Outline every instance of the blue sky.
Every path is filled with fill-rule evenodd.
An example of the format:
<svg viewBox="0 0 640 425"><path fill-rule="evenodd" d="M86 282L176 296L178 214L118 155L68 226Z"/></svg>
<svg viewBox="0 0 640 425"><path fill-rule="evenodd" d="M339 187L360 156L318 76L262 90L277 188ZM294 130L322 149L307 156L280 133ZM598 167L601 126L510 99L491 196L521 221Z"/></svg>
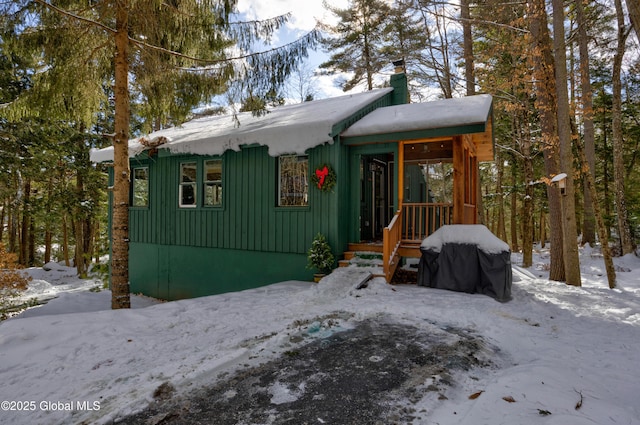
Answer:
<svg viewBox="0 0 640 425"><path fill-rule="evenodd" d="M329 23L335 23L335 17L323 7L323 0L238 0L238 11L243 14L249 19L265 19L291 12L292 16L283 31L273 40L273 44L278 45L284 44L313 29L318 21ZM341 90L333 85L333 77L318 77L315 83L319 92L317 97L329 97L344 94ZM306 65L313 69L329 57L320 49L316 52L312 52ZM348 0L326 0L333 6L344 8L348 7Z"/></svg>

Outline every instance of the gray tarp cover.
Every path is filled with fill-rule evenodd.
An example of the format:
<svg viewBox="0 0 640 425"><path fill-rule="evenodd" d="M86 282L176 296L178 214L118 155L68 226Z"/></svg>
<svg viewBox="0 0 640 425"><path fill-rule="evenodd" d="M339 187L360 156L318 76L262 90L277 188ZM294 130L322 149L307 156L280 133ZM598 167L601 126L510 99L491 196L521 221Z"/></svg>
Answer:
<svg viewBox="0 0 640 425"><path fill-rule="evenodd" d="M438 248L429 247L427 242L421 248L422 255L419 263L418 276L418 285L442 289L446 289L469 293L481 293L492 297L499 301L504 302L511 299L512 272L509 250L498 252L487 252L482 250L479 244L457 242L453 243L444 243Z"/></svg>

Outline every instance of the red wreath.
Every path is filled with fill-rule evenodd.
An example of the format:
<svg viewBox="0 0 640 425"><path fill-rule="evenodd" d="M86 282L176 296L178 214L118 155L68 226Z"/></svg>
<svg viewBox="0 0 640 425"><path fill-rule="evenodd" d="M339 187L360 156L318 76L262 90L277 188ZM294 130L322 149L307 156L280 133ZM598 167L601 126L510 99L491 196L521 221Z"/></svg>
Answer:
<svg viewBox="0 0 640 425"><path fill-rule="evenodd" d="M317 168L312 176L312 180L316 185L319 190L324 191L331 191L336 183L336 176L334 170L328 165L324 164Z"/></svg>
<svg viewBox="0 0 640 425"><path fill-rule="evenodd" d="M316 177L318 178L318 181L317 185L318 189L322 189L323 184L324 186L325 179L329 173L328 167L326 165L321 169L319 169L315 170Z"/></svg>

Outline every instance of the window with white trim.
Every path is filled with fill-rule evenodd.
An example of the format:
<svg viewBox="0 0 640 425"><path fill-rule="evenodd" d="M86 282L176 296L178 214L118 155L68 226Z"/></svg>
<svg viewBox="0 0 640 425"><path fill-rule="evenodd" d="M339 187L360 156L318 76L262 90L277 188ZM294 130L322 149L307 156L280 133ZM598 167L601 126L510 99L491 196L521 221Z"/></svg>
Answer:
<svg viewBox="0 0 640 425"><path fill-rule="evenodd" d="M278 206L308 206L308 193L309 189L308 178L308 172L309 168L307 155L286 155L278 157Z"/></svg>
<svg viewBox="0 0 640 425"><path fill-rule="evenodd" d="M134 207L149 207L149 171L148 167L136 167L132 169L132 198L131 205Z"/></svg>
<svg viewBox="0 0 640 425"><path fill-rule="evenodd" d="M222 194L223 190L222 181L222 159L214 159L210 160L204 161L204 206L222 206Z"/></svg>
<svg viewBox="0 0 640 425"><path fill-rule="evenodd" d="M180 174L179 197L179 206L185 208L192 208L197 206L197 201L196 197L197 191L197 163L195 162L180 163Z"/></svg>

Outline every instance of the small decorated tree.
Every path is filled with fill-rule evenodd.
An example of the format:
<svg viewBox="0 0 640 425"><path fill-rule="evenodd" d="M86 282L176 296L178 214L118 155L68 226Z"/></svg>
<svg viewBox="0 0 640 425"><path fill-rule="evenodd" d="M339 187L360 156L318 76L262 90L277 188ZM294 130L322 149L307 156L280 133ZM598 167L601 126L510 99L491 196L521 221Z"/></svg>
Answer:
<svg viewBox="0 0 640 425"><path fill-rule="evenodd" d="M315 237L310 248L307 253L308 263L307 267L310 269L314 269L323 274L330 272L334 264L334 257L330 247L324 235L319 232Z"/></svg>

